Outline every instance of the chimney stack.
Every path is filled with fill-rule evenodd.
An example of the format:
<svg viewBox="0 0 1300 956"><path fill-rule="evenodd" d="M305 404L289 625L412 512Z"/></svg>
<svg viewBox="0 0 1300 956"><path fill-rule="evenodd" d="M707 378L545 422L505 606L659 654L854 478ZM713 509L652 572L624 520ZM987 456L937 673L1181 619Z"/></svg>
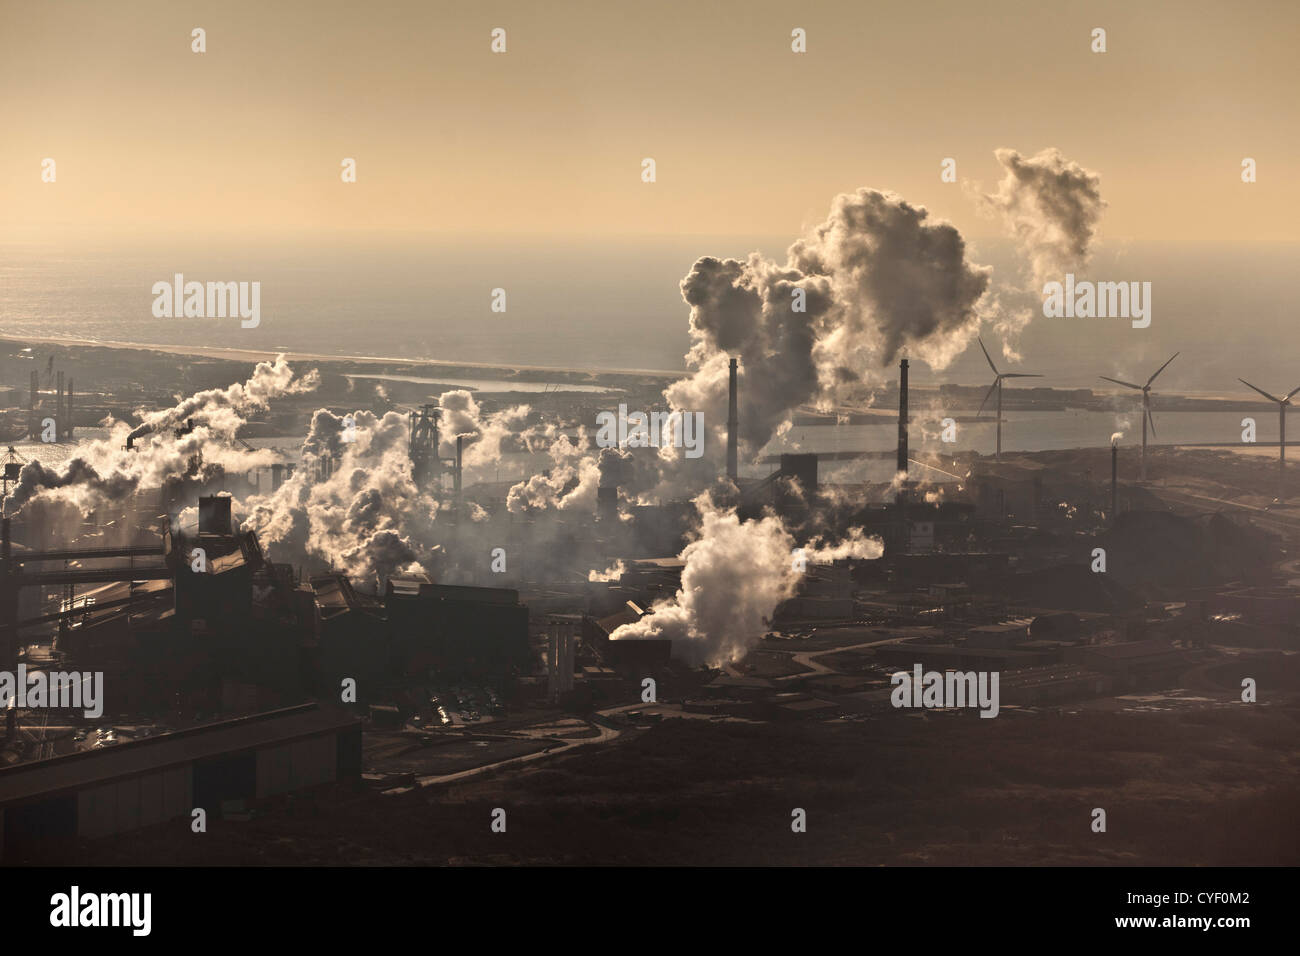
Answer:
<svg viewBox="0 0 1300 956"><path fill-rule="evenodd" d="M727 427L727 476L734 481L738 478L737 429L738 421L737 376L737 361L734 357L729 360L729 405Z"/></svg>
<svg viewBox="0 0 1300 956"><path fill-rule="evenodd" d="M1117 516L1117 464L1118 442L1113 440L1112 444L1111 467L1111 486L1110 519L1113 524Z"/></svg>
<svg viewBox="0 0 1300 956"><path fill-rule="evenodd" d="M199 522L198 531L200 535L212 534L230 537L234 535L231 514L232 498L228 495L200 496L199 503Z"/></svg>
<svg viewBox="0 0 1300 956"><path fill-rule="evenodd" d="M456 439L455 467L454 474L454 491L458 500L462 490L463 441L463 435L458 435Z"/></svg>
<svg viewBox="0 0 1300 956"><path fill-rule="evenodd" d="M56 439L62 440L64 428L64 374L62 370L57 371L57 384L55 414L56 427L55 428Z"/></svg>
<svg viewBox="0 0 1300 956"><path fill-rule="evenodd" d="M68 439L73 439L73 407L74 381L69 377L65 401L65 413L66 417L65 434Z"/></svg>
<svg viewBox="0 0 1300 956"><path fill-rule="evenodd" d="M900 362L899 403L897 464L896 471L906 474L908 470L908 423L909 419L908 402L908 377L909 363L908 359L903 358Z"/></svg>

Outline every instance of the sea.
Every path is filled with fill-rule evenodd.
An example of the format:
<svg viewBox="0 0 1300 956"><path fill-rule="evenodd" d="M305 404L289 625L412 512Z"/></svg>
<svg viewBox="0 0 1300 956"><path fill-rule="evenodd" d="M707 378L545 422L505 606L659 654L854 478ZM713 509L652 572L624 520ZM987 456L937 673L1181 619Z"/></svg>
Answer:
<svg viewBox="0 0 1300 956"><path fill-rule="evenodd" d="M698 256L783 255L785 242L741 237L679 237L594 243L527 239L450 241L425 237L342 240L307 237L292 240L102 239L0 239L0 335L58 336L102 341L307 352L557 368L684 370L690 336L679 284ZM1151 281L1153 314L1150 328L1136 329L1122 319L1033 318L1006 354L1001 337L986 325L983 337L1001 370L1043 374L1042 385L1107 388L1098 375L1145 380L1170 354L1182 353L1161 377L1160 388L1188 394L1240 394L1239 376L1274 392L1300 385L1300 342L1293 291L1300 260L1300 243L1130 242L1106 244L1080 276L1099 281ZM152 286L179 273L194 281L260 281L262 323L243 330L237 320L154 318ZM933 369L914 359L911 378L915 384L981 383L992 375L974 343L946 369ZM1017 272L1021 259L1005 240L984 240L968 247L969 260L994 266L995 283L1024 282ZM494 289L505 290L505 312L491 311ZM893 375L883 360L876 377Z"/></svg>

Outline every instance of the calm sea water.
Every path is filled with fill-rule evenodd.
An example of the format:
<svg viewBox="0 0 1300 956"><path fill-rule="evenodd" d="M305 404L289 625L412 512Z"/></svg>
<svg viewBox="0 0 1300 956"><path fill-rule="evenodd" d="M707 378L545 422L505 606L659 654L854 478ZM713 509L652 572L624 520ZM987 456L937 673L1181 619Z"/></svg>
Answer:
<svg viewBox="0 0 1300 956"><path fill-rule="evenodd" d="M590 368L682 369L690 338L678 284L698 255L743 256L753 248L778 257L787 240L685 237L640 242L568 243L547 241L320 240L221 242L190 240L159 242L0 241L0 334L82 337L100 340L371 355L418 359ZM1095 280L1152 281L1153 320L1149 329L1135 330L1124 320L1035 318L1020 340L1021 364L1002 359L996 335L984 335L1003 368L1044 373L1044 385L1107 387L1097 375L1143 380L1175 350L1183 354L1161 377L1160 386L1169 391L1246 394L1237 376L1283 393L1300 382L1292 280L1300 261L1298 244L1133 243L1112 244L1099 254L1086 274ZM236 320L153 318L152 284L180 272L193 281L261 281L263 318L258 329L240 329ZM976 384L990 378L983 358L974 346L948 369L937 374L916 360L912 374L917 385L951 381ZM1018 261L1006 242L974 243L971 259L995 266L995 276L1010 279ZM490 312L491 289L507 290L507 312Z"/></svg>

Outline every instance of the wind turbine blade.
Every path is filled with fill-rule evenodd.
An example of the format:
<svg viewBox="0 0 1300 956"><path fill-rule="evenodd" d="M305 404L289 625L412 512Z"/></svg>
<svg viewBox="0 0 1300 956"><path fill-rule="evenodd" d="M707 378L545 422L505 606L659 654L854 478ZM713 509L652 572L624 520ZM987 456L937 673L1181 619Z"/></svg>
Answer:
<svg viewBox="0 0 1300 956"><path fill-rule="evenodd" d="M1132 383L1107 377L1108 376L1098 376L1104 380L1127 387L1141 391L1142 390L1142 386Z"/></svg>
<svg viewBox="0 0 1300 956"><path fill-rule="evenodd" d="M1283 400L1276 397L1244 380L1239 378L1241 382L1263 396L1276 403L1281 403ZM1296 391L1300 391L1299 387ZM1295 395L1295 392L1290 393Z"/></svg>
<svg viewBox="0 0 1300 956"><path fill-rule="evenodd" d="M1005 373L1000 377L1005 378L1045 377L1040 373Z"/></svg>
<svg viewBox="0 0 1300 956"><path fill-rule="evenodd" d="M997 369L983 344L981 339L977 336L977 340L990 367L996 375L1000 374Z"/></svg>
<svg viewBox="0 0 1300 956"><path fill-rule="evenodd" d="M1298 386L1286 395L1286 400L1288 401L1294 396L1298 393L1300 393L1300 386Z"/></svg>
<svg viewBox="0 0 1300 956"><path fill-rule="evenodd" d="M999 383L999 379L997 377L986 394L981 404L976 416L980 415L988 400L992 395Z"/></svg>
<svg viewBox="0 0 1300 956"><path fill-rule="evenodd" d="M1155 379L1180 353L1176 352L1173 356L1162 365L1148 380L1146 384L1148 388Z"/></svg>
<svg viewBox="0 0 1300 956"><path fill-rule="evenodd" d="M1154 419L1150 408L1148 407L1146 411L1147 416L1153 439L1157 437L1156 430L1154 423Z"/></svg>

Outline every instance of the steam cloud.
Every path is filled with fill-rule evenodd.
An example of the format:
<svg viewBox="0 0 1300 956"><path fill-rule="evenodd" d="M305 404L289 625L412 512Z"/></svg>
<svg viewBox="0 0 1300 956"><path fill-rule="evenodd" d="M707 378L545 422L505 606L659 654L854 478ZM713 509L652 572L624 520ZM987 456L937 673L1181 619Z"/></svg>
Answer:
<svg viewBox="0 0 1300 956"><path fill-rule="evenodd" d="M686 361L698 371L664 391L670 406L681 411L703 411L707 422L725 422L729 357L738 356L747 387L741 390L741 438L752 454L768 442L799 404L832 402L838 385L859 380L861 369L889 365L904 348L938 369L947 366L976 333L992 269L967 262L964 238L952 224L930 220L927 210L890 193L865 188L835 197L828 219L789 247L784 267L754 253L744 260L699 258L681 284L684 301L691 306L690 331L693 342ZM805 312L793 311L796 290L804 299ZM711 446L722 448L720 428Z"/></svg>
<svg viewBox="0 0 1300 956"><path fill-rule="evenodd" d="M242 504L241 525L255 531L274 556L284 551L313 555L370 588L392 574L424 570L436 574L441 549L432 543L437 501L416 487L411 478L408 454L410 428L406 416L393 410L379 418L367 410L352 413L354 441L344 441L344 418L322 408L314 414L304 450L304 464L271 495L253 496ZM321 455L334 459L332 474L322 479L315 466Z"/></svg>
<svg viewBox="0 0 1300 956"><path fill-rule="evenodd" d="M1028 286L1017 299L1037 298L1045 282L1082 267L1090 260L1100 218L1106 205L1100 194L1100 176L1065 158L1059 150L1051 147L1027 159L1014 149L999 148L994 153L1005 172L994 194L976 195L981 210L1000 219L1009 235L1013 237L1029 265ZM1018 361L1014 343L1035 313L1035 305L1028 305L996 310L994 327L1003 336L1005 356Z"/></svg>
<svg viewBox="0 0 1300 956"><path fill-rule="evenodd" d="M60 468L45 467L37 460L24 466L5 506L7 514L13 514L39 499L46 500L57 498L88 513L106 505L119 504L139 489L160 488L168 478L190 474L195 461L211 471L229 465L233 471L269 466L277 459L273 452L251 453L231 447L231 440L250 412L265 409L270 401L283 396L303 393L316 388L319 378L315 370L297 379L283 356L278 356L274 362L258 362L250 379L225 388L201 391L171 407L145 416L141 428L133 429L124 421L111 424L109 439L83 443L77 455ZM197 419L194 431L175 440L163 430L192 418ZM138 444L132 453L123 450L128 434L151 433L155 439Z"/></svg>
<svg viewBox="0 0 1300 956"><path fill-rule="evenodd" d="M702 412L714 431L694 472L676 448L591 450L586 429L570 436L555 425L529 425L531 410L526 404L487 414L468 390L448 390L440 399L440 457L453 456L457 436L463 437L465 483L489 479L507 451L547 451L551 466L510 488L507 511L567 510L592 514L602 477L636 491L678 491L701 472L714 474L724 446L729 357L740 358L741 441L750 455L769 442L801 404L831 405L841 387L894 362L902 351L942 369L967 347L983 319L994 315L990 268L970 262L961 232L894 194L866 188L834 197L827 219L790 245L783 265L755 253L743 259L700 257L680 284L690 312L689 374L663 393L674 413ZM278 490L236 503L242 527L255 530L276 559L308 554L365 583L417 568L436 575L444 562L435 531L439 502L411 481L407 416L357 411L347 441L341 416L317 410L302 449L303 464ZM792 560L796 540L774 514L746 522L705 494L694 499L700 525L683 551L682 589L639 622L617 629L614 639L670 637L686 661L715 664L738 660L760 639L777 606L796 592L800 578ZM311 391L319 381L315 371L297 379L283 358L259 364L247 382L197 393L167 410L145 415L139 432L153 434L131 454L121 450L130 426L116 423L111 440L91 444L62 470L27 464L7 506L13 511L44 495L90 508L98 501L120 501L139 488L157 487L201 458L207 467L244 471L278 461L273 453L249 453L232 445L249 412L277 397ZM1050 149L1027 160L1011 149L996 152L1007 174L984 204L1004 217L1038 278L1087 258L1102 208L1097 177ZM856 528L834 546L816 539L804 546L807 561L880 557L882 544ZM175 439L168 430L194 417L195 431ZM488 519L482 508L470 507L471 523ZM327 477L315 465L327 456L334 464ZM589 577L605 580L620 571L617 566Z"/></svg>
<svg viewBox="0 0 1300 956"><path fill-rule="evenodd" d="M1007 228L1029 260L1036 286L1088 261L1099 221L1106 204L1101 197L1099 175L1064 157L1058 149L1049 148L1027 159L1014 149L1002 148L994 152L1005 172L996 192L983 197L986 207L1002 217Z"/></svg>
<svg viewBox="0 0 1300 956"><path fill-rule="evenodd" d="M696 536L680 554L685 563L680 588L673 599L658 603L641 621L619 627L610 635L615 641L665 637L674 640L674 654L694 665L704 663L715 666L741 659L766 631L767 624L779 603L795 594L802 572L796 571L792 552L797 545L778 517L770 514L758 520L742 522L734 510L719 508L706 493L695 500L701 523ZM884 552L881 542L857 528L840 544L824 548L816 539L804 548L807 562L828 561L847 557L876 558Z"/></svg>

